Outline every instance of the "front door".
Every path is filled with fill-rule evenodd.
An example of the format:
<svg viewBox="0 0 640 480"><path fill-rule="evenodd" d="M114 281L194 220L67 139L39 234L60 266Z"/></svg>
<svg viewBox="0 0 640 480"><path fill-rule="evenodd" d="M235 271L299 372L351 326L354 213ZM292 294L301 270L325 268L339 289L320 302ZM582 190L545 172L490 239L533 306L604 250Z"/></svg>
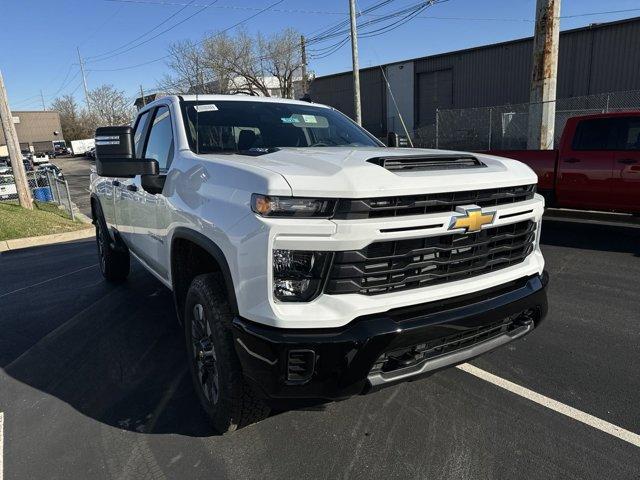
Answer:
<svg viewBox="0 0 640 480"><path fill-rule="evenodd" d="M620 138L619 149L615 152L614 161L614 173L612 195L613 200L616 205L615 209L626 212L640 212L640 117L625 117L620 120Z"/></svg>
<svg viewBox="0 0 640 480"><path fill-rule="evenodd" d="M159 259L163 250L166 234L165 230L166 226L160 224L159 218L165 218L161 215L166 204L163 194L146 191L142 185L141 176L135 178L137 199L135 217L135 234L138 244L139 251L138 256L144 261L163 278L168 278L167 266ZM174 153L174 145L172 123L169 106L160 106L155 111L151 120L147 139L142 158L154 159L158 162L160 175L165 175L173 159Z"/></svg>
<svg viewBox="0 0 640 480"><path fill-rule="evenodd" d="M136 232L135 224L138 218L139 193L138 188L139 183L139 178L118 178L113 180L114 190L115 218L116 228L130 250L137 255L141 247L139 238ZM139 115L134 130L134 138L136 158L143 158L142 153L146 136L147 126L151 112L147 111Z"/></svg>
<svg viewBox="0 0 640 480"><path fill-rule="evenodd" d="M611 194L616 130L611 119L586 119L578 122L572 144L560 150L556 191L558 204L564 207L586 209L609 209L612 203Z"/></svg>

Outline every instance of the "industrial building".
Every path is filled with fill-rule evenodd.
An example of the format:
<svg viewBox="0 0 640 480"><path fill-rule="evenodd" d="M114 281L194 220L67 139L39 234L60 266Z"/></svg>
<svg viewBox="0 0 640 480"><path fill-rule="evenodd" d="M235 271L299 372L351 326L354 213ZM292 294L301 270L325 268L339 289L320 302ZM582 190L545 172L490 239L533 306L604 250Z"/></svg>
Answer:
<svg viewBox="0 0 640 480"><path fill-rule="evenodd" d="M516 40L361 69L360 73L363 126L377 136L382 137L389 131L401 132L402 128L383 75L384 70L397 104L409 131L436 124L436 109L454 109L525 103L529 101L532 60L533 37ZM564 31L560 34L557 99L640 89L640 17L619 21L592 25L587 27ZM309 91L313 101L334 106L349 116L354 117L352 73L347 72L315 78Z"/></svg>
<svg viewBox="0 0 640 480"><path fill-rule="evenodd" d="M34 147L45 142L64 141L59 113L55 111L13 111L12 114L17 135L22 149L28 149L28 147ZM6 144L3 132L0 129L0 152Z"/></svg>

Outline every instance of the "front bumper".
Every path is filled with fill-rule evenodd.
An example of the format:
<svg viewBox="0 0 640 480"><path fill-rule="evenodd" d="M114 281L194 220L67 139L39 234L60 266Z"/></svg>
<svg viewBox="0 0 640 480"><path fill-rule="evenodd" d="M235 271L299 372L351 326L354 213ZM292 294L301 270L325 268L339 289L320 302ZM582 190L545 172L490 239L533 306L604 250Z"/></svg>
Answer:
<svg viewBox="0 0 640 480"><path fill-rule="evenodd" d="M300 329L280 329L262 325L240 318L234 319L234 343L246 377L266 399L306 399L329 400L345 398L403 381L412 380L449 366L459 364L523 336L538 326L547 314L546 288L548 277L546 272L475 293L360 317L344 327L331 329L306 330Z"/></svg>

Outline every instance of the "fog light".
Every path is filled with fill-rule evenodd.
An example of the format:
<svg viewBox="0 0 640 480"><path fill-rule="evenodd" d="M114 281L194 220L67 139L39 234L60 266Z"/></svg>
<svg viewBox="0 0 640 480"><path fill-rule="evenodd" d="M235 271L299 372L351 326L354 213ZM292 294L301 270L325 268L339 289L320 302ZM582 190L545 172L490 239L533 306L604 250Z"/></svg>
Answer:
<svg viewBox="0 0 640 480"><path fill-rule="evenodd" d="M326 252L298 251L288 250L273 250L273 280L274 296L281 301L310 301L319 294L330 254Z"/></svg>

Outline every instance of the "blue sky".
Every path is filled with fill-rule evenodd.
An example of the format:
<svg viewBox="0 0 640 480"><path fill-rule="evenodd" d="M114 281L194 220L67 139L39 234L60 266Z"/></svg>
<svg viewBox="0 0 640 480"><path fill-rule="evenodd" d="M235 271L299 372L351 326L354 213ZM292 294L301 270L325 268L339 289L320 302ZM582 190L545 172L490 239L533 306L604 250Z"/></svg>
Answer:
<svg viewBox="0 0 640 480"><path fill-rule="evenodd" d="M4 76L13 110L41 109L40 90L44 92L45 102L51 101L56 94L73 93L80 102L83 98L76 52L77 46L86 60L89 89L108 82L133 97L141 85L152 90L167 69L163 61L121 71L106 71L140 64L163 56L170 42L182 39L199 40L204 33L223 29L247 18L277 0L221 0L175 28L139 47L108 59L91 58L120 47L171 16L177 14L150 35L154 35L200 10L211 1L190 0L0 0L0 10L3 21L0 30L0 42L11 47L0 52L0 68ZM425 10L419 17L389 33L360 41L360 63L361 67L529 36L533 33L535 0L449 0ZM263 13L245 24L249 31L267 34L292 27L307 35L347 18L349 0L284 0L271 10ZM561 30L640 15L640 3L636 0L563 0ZM318 75L349 70L351 65L350 48L346 45L329 57L310 60L310 68ZM383 13L414 4L420 0L395 0L379 12ZM365 9L380 0L358 0L358 8ZM585 14L626 9L638 10L617 13ZM317 45L322 48L334 42Z"/></svg>

